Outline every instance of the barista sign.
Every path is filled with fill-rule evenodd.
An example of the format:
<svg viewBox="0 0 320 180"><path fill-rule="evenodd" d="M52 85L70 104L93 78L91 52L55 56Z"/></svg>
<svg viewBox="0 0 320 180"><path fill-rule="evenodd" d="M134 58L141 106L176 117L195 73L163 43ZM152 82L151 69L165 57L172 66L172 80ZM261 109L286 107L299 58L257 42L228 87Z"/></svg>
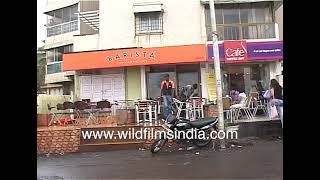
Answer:
<svg viewBox="0 0 320 180"><path fill-rule="evenodd" d="M247 46L246 41L226 41L224 42L225 62L228 63L233 63L246 62L248 61L247 50Z"/></svg>

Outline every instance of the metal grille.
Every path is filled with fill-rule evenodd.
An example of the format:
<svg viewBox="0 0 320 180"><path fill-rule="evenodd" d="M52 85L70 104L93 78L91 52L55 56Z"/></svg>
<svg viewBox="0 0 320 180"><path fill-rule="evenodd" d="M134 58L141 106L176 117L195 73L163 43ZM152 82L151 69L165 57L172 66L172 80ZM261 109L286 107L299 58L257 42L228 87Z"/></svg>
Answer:
<svg viewBox="0 0 320 180"><path fill-rule="evenodd" d="M135 33L136 35L155 34L162 34L163 32L163 16L161 12L154 12L150 13L136 13L135 16Z"/></svg>

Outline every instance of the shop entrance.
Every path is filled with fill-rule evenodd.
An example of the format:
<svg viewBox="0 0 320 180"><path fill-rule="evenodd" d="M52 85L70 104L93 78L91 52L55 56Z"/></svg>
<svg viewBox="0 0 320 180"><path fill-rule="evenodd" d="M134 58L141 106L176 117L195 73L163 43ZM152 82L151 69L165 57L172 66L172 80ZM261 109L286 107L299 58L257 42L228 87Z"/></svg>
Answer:
<svg viewBox="0 0 320 180"><path fill-rule="evenodd" d="M176 88L176 94L178 94L180 89L185 86L195 84L199 85L197 90L198 96L201 96L201 92L199 84L200 84L200 77L199 79L200 74L199 69L200 71L200 66L197 62L197 64L191 64L171 65L167 65L151 66L148 68L147 75L147 86L148 98L153 99L154 99L160 96L160 85L163 80L164 80L164 76L165 74L169 74L171 80L175 82Z"/></svg>

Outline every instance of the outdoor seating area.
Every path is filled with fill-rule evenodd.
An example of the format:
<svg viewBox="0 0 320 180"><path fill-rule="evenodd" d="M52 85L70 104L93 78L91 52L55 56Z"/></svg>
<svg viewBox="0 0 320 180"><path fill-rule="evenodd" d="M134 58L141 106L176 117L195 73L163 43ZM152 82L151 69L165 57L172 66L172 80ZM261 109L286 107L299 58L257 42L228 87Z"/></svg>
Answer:
<svg viewBox="0 0 320 180"><path fill-rule="evenodd" d="M101 101L94 103L90 103L83 101L77 101L73 102L67 101L61 104L59 103L55 106L50 106L48 103L48 109L50 113L48 126L55 124L64 125L71 124L75 125L79 124L80 119L85 119L85 124L87 125L90 123L97 124L97 118L102 116L103 117L107 117L105 116L111 115L112 111L111 110L112 105L110 102L106 101Z"/></svg>
<svg viewBox="0 0 320 180"><path fill-rule="evenodd" d="M233 122L241 120L248 120L263 119L267 119L271 120L270 115L269 109L270 109L268 100L265 99L260 97L258 92L251 92L248 96L244 93L240 93L238 97L239 97L238 101L233 98L229 96L227 96L223 97L223 109L226 116L225 116L227 120L232 123Z"/></svg>
<svg viewBox="0 0 320 180"><path fill-rule="evenodd" d="M85 100L72 102L70 101L66 101L62 103L59 103L54 106L48 104L49 115L48 126L55 124L56 125L64 126L69 124L74 125L78 125L81 119L83 120L85 125L101 124L101 119L111 117L115 117L122 120L119 124L128 124L151 123L164 120L162 116L163 108L163 103L162 98L157 98L154 100L117 100L112 103L106 100L95 102L90 102ZM223 97L223 114L224 112L226 122L232 123L241 120L251 120L264 118L265 119L269 119L268 103L266 99L261 99L258 93L250 93L249 97L243 93L239 93L240 100L236 101L230 96ZM206 112L204 112L204 106L210 104L206 98L196 97L192 97L185 101L182 101L173 97L172 112L177 118L184 118L194 120L208 116Z"/></svg>

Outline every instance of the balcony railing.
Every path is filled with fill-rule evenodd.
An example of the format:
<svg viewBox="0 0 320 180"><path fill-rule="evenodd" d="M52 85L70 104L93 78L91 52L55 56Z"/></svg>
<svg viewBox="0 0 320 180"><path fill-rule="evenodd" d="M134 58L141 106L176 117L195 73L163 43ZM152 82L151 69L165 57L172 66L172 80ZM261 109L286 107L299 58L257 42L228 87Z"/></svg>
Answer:
<svg viewBox="0 0 320 180"><path fill-rule="evenodd" d="M47 64L47 74L50 74L62 72L62 62L53 62L55 63Z"/></svg>
<svg viewBox="0 0 320 180"><path fill-rule="evenodd" d="M75 31L79 30L78 29L78 20L73 20L75 21L72 21L56 25L48 27L47 28L47 37L48 37L61 34L70 32Z"/></svg>
<svg viewBox="0 0 320 180"><path fill-rule="evenodd" d="M218 36L218 40L222 41L223 40L230 40L251 39L263 39L276 38L276 27L275 23L255 23L253 24L239 24L217 25ZM209 34L213 31L211 29L211 25L207 25L209 26L206 26L207 38L208 41L212 41L212 35Z"/></svg>

